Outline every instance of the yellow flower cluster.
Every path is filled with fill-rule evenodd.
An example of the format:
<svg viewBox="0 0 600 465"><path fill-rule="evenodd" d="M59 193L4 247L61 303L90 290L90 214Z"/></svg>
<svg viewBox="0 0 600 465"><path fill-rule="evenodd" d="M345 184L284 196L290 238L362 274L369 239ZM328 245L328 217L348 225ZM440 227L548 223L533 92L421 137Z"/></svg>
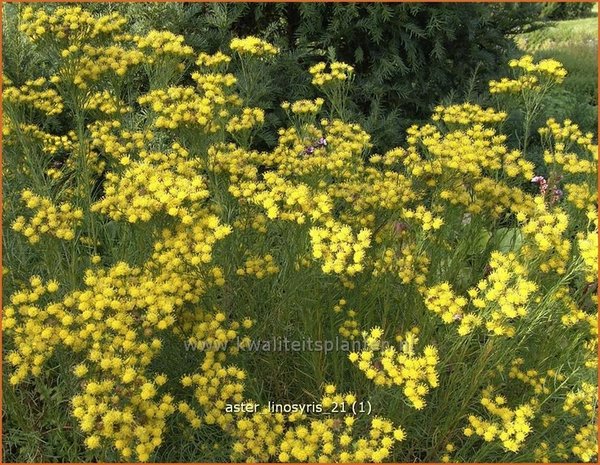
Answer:
<svg viewBox="0 0 600 465"><path fill-rule="evenodd" d="M68 40L73 43L105 34L111 34L119 31L126 24L127 20L119 14L114 12L96 18L88 11L80 6L72 7L58 7L50 14L43 9L39 8L35 10L28 5L21 14L21 22L19 29L34 41L39 40L45 36L51 36L63 40Z"/></svg>
<svg viewBox="0 0 600 465"><path fill-rule="evenodd" d="M561 287L554 293L553 297L558 304L563 312L561 318L561 322L565 327L569 328L582 323L589 328L589 334L593 340L597 340L598 330L598 313L591 314L584 311L581 307L571 295L569 289L566 287Z"/></svg>
<svg viewBox="0 0 600 465"><path fill-rule="evenodd" d="M198 94L193 87L170 87L166 89L158 89L140 97L137 101L142 105L148 105L157 116L153 123L153 127L175 129L180 127L201 126L206 133L214 133L221 127L216 117L219 112L218 105L222 105L228 102L226 98L213 92L211 98L207 95ZM224 117L229 113L223 113Z"/></svg>
<svg viewBox="0 0 600 465"><path fill-rule="evenodd" d="M236 274L242 276L254 276L259 279L261 279L269 275L276 274L279 272L279 268L271 254L267 254L263 256L256 256L248 258L244 263L243 267L237 269Z"/></svg>
<svg viewBox="0 0 600 465"><path fill-rule="evenodd" d="M5 306L2 319L3 329L8 334L14 337L14 349L6 355L8 363L16 368L8 380L12 385L17 384L24 380L28 375L39 376L42 372L42 364L52 355L54 346L60 339L61 335L54 331L50 322L53 318L64 318L65 316L60 306L56 305L44 308L42 304L50 294L56 293L60 285L54 280L44 283L39 276L31 276L28 284L10 296L10 304ZM30 339L30 334L35 334L35 339Z"/></svg>
<svg viewBox="0 0 600 465"><path fill-rule="evenodd" d="M565 237L569 219L567 214L558 207L549 207L541 196L537 196L534 200L535 204L535 209L533 214L521 228L526 242L521 249L523 255L538 264L539 270L545 273L553 271L559 274L565 274L567 263L570 257L571 243L569 239Z"/></svg>
<svg viewBox="0 0 600 465"><path fill-rule="evenodd" d="M494 219L500 219L505 212L509 211L516 214L522 213L524 214L533 211L534 206L533 197L525 193L519 187L510 187L503 182L494 180L489 178L485 178L475 181L470 185L461 180L454 179L446 189L441 190L439 195L442 200L446 200L452 205L464 205L468 214L473 215L488 215Z"/></svg>
<svg viewBox="0 0 600 465"><path fill-rule="evenodd" d="M587 423L580 427L578 432L573 425L569 424L566 430L572 435L571 452L577 457L585 462L590 462L597 456L598 450L598 434L597 425L595 420L597 409L597 389L595 385L584 382L577 390L573 390L567 393L563 405L563 410L571 416L584 418Z"/></svg>
<svg viewBox="0 0 600 465"><path fill-rule="evenodd" d="M430 389L438 386L438 375L436 371L436 366L439 361L438 350L432 346L426 346L423 351L423 355L419 356L415 352L415 347L419 340L413 332L407 332L404 338L401 351L397 351L394 347L383 347L383 330L377 326L368 332L362 333L368 348L358 353L354 352L349 355L350 361L358 366L368 379L373 380L376 385L391 386L403 386L403 392L412 406L419 410L424 408L426 404L425 397Z"/></svg>
<svg viewBox="0 0 600 465"><path fill-rule="evenodd" d="M348 320L347 318L339 328L338 331L340 335L350 340L353 340L361 334L358 328L358 322L355 318L357 314L355 310L349 310L346 312Z"/></svg>
<svg viewBox="0 0 600 465"><path fill-rule="evenodd" d="M462 296L456 296L450 284L446 282L425 289L424 300L426 308L440 316L445 324L450 324L456 321L463 321L465 313L464 308L468 305L468 300Z"/></svg>
<svg viewBox="0 0 600 465"><path fill-rule="evenodd" d="M276 460L283 461L300 461L315 462L365 460L380 462L388 457L395 442L402 441L406 435L401 428L394 428L390 421L376 417L372 419L368 436L357 438L353 431L355 418L349 414L333 413L325 420L315 420L300 412L287 414L277 413L268 408L257 410L253 402L245 401L245 405L254 407L246 412L233 414L224 412L225 405L230 402L239 404L243 402L245 371L221 365L225 358L223 353L216 353L209 349L202 367L202 375L185 376L182 380L184 386L196 386L196 398L204 408L204 421L209 424L217 424L234 437L232 459L244 459L249 462ZM329 410L334 403L351 405L357 398L352 394L336 394L335 385L327 385L320 405ZM183 402L178 408L198 427L202 422ZM204 333L218 330L219 324L206 319ZM222 342L236 337L235 329L223 334ZM216 320L225 321L225 315L217 316ZM244 323L245 328L252 324Z"/></svg>
<svg viewBox="0 0 600 465"><path fill-rule="evenodd" d="M324 119L321 123L322 128L311 125L300 128L308 135L300 136L299 130L293 127L279 130L279 142L271 154L264 154L263 163L274 168L280 175L299 177L312 174L324 176L334 176L337 180L353 178L356 183L362 182L364 177L359 175L363 171L361 154L370 147L370 136L359 126L355 124L348 124L338 120L328 121ZM327 188L329 195L338 196L336 186L326 182L321 188ZM343 186L353 189L353 193L360 190L363 186L356 186L350 183ZM397 173L391 173L396 176L387 182L390 186L396 178L404 179ZM384 178L381 172L376 174L378 179ZM377 171L371 167L370 174ZM386 199L381 193L379 197ZM396 191L401 189L393 186ZM369 185L365 180L364 185Z"/></svg>
<svg viewBox="0 0 600 465"><path fill-rule="evenodd" d="M350 226L339 223L332 220L326 222L324 227L312 227L309 232L313 257L324 262L321 268L324 273L346 274L352 276L364 269L363 265L366 255L366 251L369 247L371 242L371 231L367 229L362 229L358 234L354 235Z"/></svg>
<svg viewBox="0 0 600 465"><path fill-rule="evenodd" d="M390 150L383 155L376 154L369 157L369 161L374 164L381 163L386 166L399 165L402 161L406 154L406 150L401 147L397 147Z"/></svg>
<svg viewBox="0 0 600 465"><path fill-rule="evenodd" d="M595 418L598 393L595 385L583 382L579 390L567 393L563 405L563 410L574 416L578 416L582 415L592 420ZM580 410L579 404L584 409Z"/></svg>
<svg viewBox="0 0 600 465"><path fill-rule="evenodd" d="M163 239L155 244L155 251L144 270L132 269L121 262L107 272L86 272L85 283L90 288L84 292L76 292L66 297L63 303L68 308L77 308L76 317L61 318L62 325L76 325L82 328L79 332L59 333L64 343L78 349L88 347L90 361L99 365L99 369L116 379L117 384L110 384L113 394L109 403L105 400L106 394L98 387L101 383L91 384L94 398L83 397L75 406L75 416L80 419L82 431L89 432L85 443L91 448L99 446L102 438L114 439L114 445L124 458L129 458L134 450L139 461L145 461L159 444L166 417L174 411L172 396L165 395L159 403L152 400L156 395L156 386L163 385L167 378L159 374L151 383L141 373L161 347L160 339L153 339L151 345L136 338L143 337L146 341L155 329L163 330L174 324L173 310L187 302L197 303L207 284L201 280L191 283L182 274L187 266L194 266L211 261L212 244L230 232L228 227L220 226L217 218L203 211L191 229L185 229L182 224L175 229L175 235L169 228L163 232ZM213 344L227 342L236 336L237 323L222 329L223 314L210 315L194 311L196 322L191 327L193 335L188 341L197 344ZM126 406L110 414L109 424L99 423L97 416L105 413L98 405L123 405L123 399L128 399ZM223 285L222 272L217 268L212 269L215 284ZM80 376L85 376L89 369L84 364L74 370ZM131 312L134 308L145 309L140 318L133 318ZM135 428L131 427L130 415L137 420ZM125 359L120 354L124 352L129 355ZM188 411L186 417L195 419ZM139 327L144 334L136 333Z"/></svg>
<svg viewBox="0 0 600 465"><path fill-rule="evenodd" d="M64 106L63 101L57 91L51 88L47 88L47 82L46 78L41 77L37 79L25 81L25 84L19 87L8 85L3 89L3 100L5 104L14 106L21 105L31 106L49 116L56 115L62 113Z"/></svg>
<svg viewBox="0 0 600 465"><path fill-rule="evenodd" d="M585 212L590 212L596 217L596 213L595 211L597 207L596 201L597 197L597 190L593 190L593 186L586 184L568 183L564 185L565 191L565 199L576 208Z"/></svg>
<svg viewBox="0 0 600 465"><path fill-rule="evenodd" d="M408 155L404 162L411 169L413 176L420 176L424 174L441 174L445 168L481 179L484 172L504 170L512 177L522 173L527 177L531 172L533 165L523 159L518 151L509 151L505 144L506 136L497 133L495 129L485 127L478 122L465 130L459 129L443 134L436 128L430 125L426 125L422 127L413 126L407 131L409 144ZM429 155L428 160L422 160L419 154L420 146L424 147Z"/></svg>
<svg viewBox="0 0 600 465"><path fill-rule="evenodd" d="M211 109L208 98L203 99L196 93L192 87L171 87L166 90L156 90L139 98L138 101L141 105L149 105L156 114L160 115L153 121L153 126L157 128L166 128L175 129L183 125L195 125L208 126L211 116Z"/></svg>
<svg viewBox="0 0 600 465"><path fill-rule="evenodd" d="M564 443L559 443L553 446L553 450L550 450L549 444L545 441L541 441L540 446L534 450L534 455L536 463L550 463L553 461L567 462L569 458L569 453L568 455L567 449ZM556 456L556 460L552 460L554 455L555 458Z"/></svg>
<svg viewBox="0 0 600 465"><path fill-rule="evenodd" d="M585 270L585 278L588 283L592 283L596 281L598 277L598 231L596 227L596 230L586 234L580 233L577 238L577 243L580 255L583 259Z"/></svg>
<svg viewBox="0 0 600 465"><path fill-rule="evenodd" d="M489 264L490 272L486 279L480 281L478 285L468 290L469 299L456 295L448 283L443 283L426 289L423 296L426 308L441 316L445 324L460 322L458 332L462 336L469 334L477 327L485 323L486 330L494 335L511 337L515 335L514 320L526 316L538 286L526 278L526 268L518 262L514 253L504 254L497 251L492 253ZM467 312L463 309L469 304L474 308L475 312Z"/></svg>
<svg viewBox="0 0 600 465"><path fill-rule="evenodd" d="M479 282L477 286L468 291L473 306L478 309L488 309L490 315L485 315L486 319L485 325L487 330L495 335L505 335L511 338L516 333L512 322L517 318L521 318L527 315L528 309L533 302L537 286L534 282L526 279L527 275L526 269L517 259L514 253L505 254L498 252L493 252L489 261L490 273L486 279Z"/></svg>
<svg viewBox="0 0 600 465"><path fill-rule="evenodd" d="M112 380L92 381L85 383L84 394L75 396L72 401L74 417L79 421L80 427L87 435L85 443L90 450L101 447L104 438L113 439L115 447L124 458L131 458L134 452L139 461L148 461L152 452L162 444L162 433L169 415L174 413L173 397L167 394L158 399L154 399L157 395L156 386L166 382L166 377L158 375L153 383L132 374L132 379L137 377L135 385L131 382L127 388L121 388L119 383ZM121 409L119 403L121 396L115 394L115 390L127 393L131 405Z"/></svg>
<svg viewBox="0 0 600 465"><path fill-rule="evenodd" d="M119 45L113 45L104 47L100 46L98 47L86 44L80 48L81 54L77 55L73 57L73 64L70 59L65 61L65 68L62 72L66 80L70 81L81 89L88 89L90 85L109 73L113 73L120 77L124 76L130 69L147 61L142 51L134 49L126 49Z"/></svg>
<svg viewBox="0 0 600 465"><path fill-rule="evenodd" d="M401 213L402 218L408 220L415 220L421 227L425 231L435 230L440 229L443 224L443 218L439 217L434 217L431 211L429 211L424 205L419 205L415 210L407 209L403 209Z"/></svg>
<svg viewBox="0 0 600 465"><path fill-rule="evenodd" d="M339 182L335 187L329 186L329 193L332 198L336 198L344 202L350 210L339 218L350 224L359 227L365 227L374 228L378 214L385 216L396 213L399 209L415 199L416 195L408 178L401 174L391 171L380 171L371 167L364 169L364 174L352 176L347 180ZM419 209L417 213L404 208L403 212L408 216L423 218L424 210Z"/></svg>
<svg viewBox="0 0 600 465"><path fill-rule="evenodd" d="M233 460L244 458L249 462L264 462L274 459L280 462L336 463L361 462L368 461L378 463L385 461L396 442L404 441L405 433L401 428L394 428L393 424L388 420L377 417L371 418L367 436L357 436L355 416L347 415L330 415L328 419L307 421L306 416L294 413L287 416L271 412L265 408L246 418L238 420L236 435L238 439L233 446L234 453ZM339 394L334 397L340 402L354 399L353 395L349 394L345 396ZM325 395L323 403L331 396Z"/></svg>
<svg viewBox="0 0 600 465"><path fill-rule="evenodd" d="M193 55L193 48L184 44L184 37L180 35L177 35L169 31L164 31L151 30L144 36L135 36L133 39L139 49L144 50L148 49L152 51L152 53L158 56L167 55L179 56L184 57Z"/></svg>
<svg viewBox="0 0 600 465"><path fill-rule="evenodd" d="M145 149L149 141L154 140L154 134L150 130L142 131L130 131L122 129L122 124L117 120L107 120L103 121L97 121L87 126L90 133L90 147L102 151L104 155L117 161L123 166L127 166L136 158L140 156L139 153Z"/></svg>
<svg viewBox="0 0 600 465"><path fill-rule="evenodd" d="M308 214L313 221L326 219L331 211L333 206L330 198L327 194L317 193L304 184L295 184L289 181L273 172L268 172L263 175L264 183L259 191L256 184L244 185L244 191L248 189L251 202L264 208L269 219L274 219L278 218L287 221L292 221L301 224L305 223Z"/></svg>
<svg viewBox="0 0 600 465"><path fill-rule="evenodd" d="M77 137L74 131L70 131L65 135L59 136L37 130L32 135L42 140L42 150L50 155L54 155L61 151L68 153L71 153L76 146L77 142Z"/></svg>
<svg viewBox="0 0 600 465"><path fill-rule="evenodd" d="M173 228L165 228L162 233L162 240L155 243L154 247L155 251L152 257L152 266L165 272L174 270L179 273L191 268L195 269L202 264L209 264L212 259L212 251L216 242L231 234L232 230L230 225L222 224L217 216L205 209L195 206L195 215L189 225L182 217L182 221ZM214 268L211 273L215 284L219 286L224 284L222 273L218 268ZM197 301L197 296L189 292L185 294L187 300ZM200 290L204 287L203 283L198 280L193 282Z"/></svg>
<svg viewBox="0 0 600 465"><path fill-rule="evenodd" d="M446 453L441 457L441 462L444 463L450 463L452 459L450 453L454 452L456 448L456 447L453 443L450 443L446 444L445 449Z"/></svg>
<svg viewBox="0 0 600 465"><path fill-rule="evenodd" d="M203 91L204 96L212 103L221 107L219 114L220 118L229 115L228 107L224 104L229 104L233 106L240 106L242 102L240 98L236 94L228 92L227 88L231 87L237 82L237 78L233 74L229 73L225 74L221 73L202 73L194 72L191 77L197 84L199 89Z"/></svg>
<svg viewBox="0 0 600 465"><path fill-rule="evenodd" d="M576 123L569 119L564 120L562 123L557 122L554 118L551 118L546 121L546 126L539 129L538 132L543 136L551 137L557 142L576 144L587 149L591 152L594 147L593 142L593 133L588 133L584 134Z"/></svg>
<svg viewBox="0 0 600 465"><path fill-rule="evenodd" d="M342 325L338 329L339 334L344 337L350 340L353 340L361 334L358 328L358 321L356 320L357 312L352 309L345 309L347 302L345 299L340 299L337 305L335 305L333 309L334 313L340 313L345 312L347 319L343 321Z"/></svg>
<svg viewBox="0 0 600 465"><path fill-rule="evenodd" d="M27 208L36 212L31 218L27 219L23 216L17 217L12 226L12 229L23 234L28 240L32 244L39 242L41 235L47 234L57 238L69 241L75 238L75 230L80 224L83 217L83 210L74 207L68 203L63 203L55 206L49 198L36 195L28 189L22 192L21 197Z"/></svg>
<svg viewBox="0 0 600 465"><path fill-rule="evenodd" d="M376 416L370 420L366 436L358 436L356 417L346 412L329 411L334 404L350 406L357 401L356 396L350 393L344 394L336 393L336 385L327 385L320 403L328 414L325 420L310 419L305 413L295 412L289 414L275 413L266 407L238 420L232 432L236 441L233 445L233 460L245 458L247 462L277 460L281 462L304 462L315 463L369 461L378 463L389 457L394 444L405 439L405 432L400 428L395 428L390 421Z"/></svg>
<svg viewBox="0 0 600 465"><path fill-rule="evenodd" d="M244 460L249 463L266 462L272 458L277 457L279 445L285 428L286 418L282 413L274 413L266 407L247 417L238 419L232 432L235 441L232 447L232 460L239 461ZM296 419L290 415L289 421L295 421Z"/></svg>
<svg viewBox="0 0 600 465"><path fill-rule="evenodd" d="M279 49L271 44L253 36L249 36L244 38L235 38L230 41L230 49L241 55L246 55L260 57L276 55L279 51Z"/></svg>
<svg viewBox="0 0 600 465"><path fill-rule="evenodd" d="M258 152L245 150L232 143L230 144L216 144L209 147L207 151L208 160L208 164L216 174L228 174L230 182L229 191L235 198L241 198L248 199L265 186L258 179L258 164L261 156ZM263 223L262 214L253 215L253 220ZM240 225L242 225L241 219L239 219Z"/></svg>
<svg viewBox="0 0 600 465"><path fill-rule="evenodd" d="M188 152L176 143L170 153L140 151L140 161L132 162L123 174L106 173L105 196L91 208L96 211L106 214L117 221L123 219L132 223L139 221L147 222L160 211L172 217L179 217L184 224L192 224L195 214L201 207L201 201L209 196L203 176L198 174L200 161L190 157Z"/></svg>
<svg viewBox="0 0 600 465"><path fill-rule="evenodd" d="M596 423L583 425L574 437L575 443L571 449L572 453L585 462L591 462L598 454L598 427Z"/></svg>
<svg viewBox="0 0 600 465"><path fill-rule="evenodd" d="M517 60L510 60L508 64L512 68L520 68L527 73L537 73L541 75L553 79L556 83L561 83L564 79L567 73L562 64L556 60L552 59L541 59L538 63L534 63L532 55L525 55Z"/></svg>
<svg viewBox="0 0 600 465"><path fill-rule="evenodd" d="M236 115L228 121L226 128L228 132L233 133L247 131L255 127L264 123L264 111L259 108L243 108L241 115Z"/></svg>
<svg viewBox="0 0 600 465"><path fill-rule="evenodd" d="M539 80L536 76L526 74L518 77L517 79L501 78L499 81L493 80L489 82L489 90L491 94L496 94L505 93L514 94L522 92L524 90L531 90L536 91L540 89Z"/></svg>
<svg viewBox="0 0 600 465"><path fill-rule="evenodd" d="M196 328L194 339L201 340L204 345L205 357L198 373L182 378L182 385L194 387L194 397L202 408L203 413L200 420L209 425L216 425L227 431L233 427L235 422L234 414L226 411L226 404L238 404L243 401L244 387L244 381L247 375L245 371L233 365L228 366L224 364L226 357L221 349L237 337L237 330L240 326L238 322L233 322L228 329L220 327L226 316L218 312L217 318L200 323Z"/></svg>
<svg viewBox="0 0 600 465"><path fill-rule="evenodd" d="M104 171L106 166L106 162L100 155L100 154L90 149L82 158L85 163L90 174L97 176L101 176ZM61 168L60 177L62 177L67 171L74 172L80 168L77 156L71 155Z"/></svg>
<svg viewBox="0 0 600 465"><path fill-rule="evenodd" d="M157 399L157 388L166 382L165 375L156 375L151 382L143 373L161 347L161 340L151 337L155 329L165 329L174 322L173 310L187 301L198 301L199 289L194 289L175 272L179 264L168 261L168 254L157 252L152 258L160 267L160 275L155 275L156 267L133 268L121 262L107 270L87 271L84 278L85 288L65 295L62 301L46 304L43 309L30 304L42 295L40 278L32 277L32 292L20 291L12 297L12 304L20 306L18 312L8 312L16 321L10 321L8 330L15 333L19 353L11 356L11 363L18 365L14 382L19 382L30 372L35 375L41 372L36 366L51 354L57 345L64 344L77 352L86 351L86 362L75 367L75 374L86 379L83 385L84 393L73 398L73 414L79 421L81 430L86 434L86 445L91 448L99 447L105 439L112 440L115 447L125 459L135 453L138 460L147 460L154 449L160 445L166 418L174 411L173 398L167 394ZM59 287L55 281L46 285L49 292L55 292ZM199 241L204 240L199 229L193 232ZM200 282L196 287L205 287Z"/></svg>
<svg viewBox="0 0 600 465"><path fill-rule="evenodd" d="M447 106L439 106L435 107L434 112L431 118L434 121L443 121L444 123L465 125L478 124L494 124L503 122L507 118L507 113L502 111L497 111L492 108L483 109L482 107L476 104L466 103Z"/></svg>
<svg viewBox="0 0 600 465"><path fill-rule="evenodd" d="M42 152L51 155L55 155L60 152L70 153L76 145L77 137L74 131L70 131L65 135L60 136L42 131L38 126L31 124L20 123L16 125L14 121L4 113L3 116L3 142L5 146L11 146L18 143L17 136L15 132L23 134L31 142L40 143Z"/></svg>
<svg viewBox="0 0 600 465"><path fill-rule="evenodd" d="M324 99L320 98L316 98L315 100L309 100L305 99L296 101L290 104L289 102L283 102L281 105L282 108L286 110L291 109L291 113L302 115L315 115L319 112L322 107L324 103Z"/></svg>
<svg viewBox="0 0 600 465"><path fill-rule="evenodd" d="M352 66L342 62L334 62L330 64L330 72L325 72L327 66L325 62L320 62L309 69L310 74L313 75L312 84L320 87L329 85L335 83L335 82L346 81L352 78L354 69Z"/></svg>
<svg viewBox="0 0 600 465"><path fill-rule="evenodd" d="M368 436L356 438L353 429L355 423L354 417L346 416L343 421L333 419L311 423L309 428L301 425L286 433L280 446L281 452L278 458L282 462L293 461L297 460L316 463L339 462L343 463L368 461L376 463L381 463L388 457L395 443L404 440L405 432L399 428L394 429L393 425L390 421L376 417L371 420ZM337 438L330 429L340 429Z"/></svg>
<svg viewBox="0 0 600 465"><path fill-rule="evenodd" d="M217 67L221 65L225 65L231 61L231 58L220 51L212 55L204 53L200 53L195 63L199 66L203 66L208 68Z"/></svg>
<svg viewBox="0 0 600 465"><path fill-rule="evenodd" d="M370 142L371 136L358 124L347 123L338 119L331 120L321 120L321 125L327 128L326 138L328 142L328 146L331 145L340 151L349 151L355 157L362 155L364 151L373 147Z"/></svg>
<svg viewBox="0 0 600 465"><path fill-rule="evenodd" d="M515 79L503 78L499 81L494 80L490 81L489 86L490 93L494 94L499 93L517 93L526 90L538 91L542 89L542 85L557 84L562 83L567 74L567 72L561 63L552 59L544 59L535 64L533 60L533 56L526 55L517 60L511 60L508 66L519 70L521 74Z"/></svg>
<svg viewBox="0 0 600 465"><path fill-rule="evenodd" d="M533 369L529 369L525 371L521 369L522 366L525 362L523 358L516 358L511 363L511 367L508 374L510 379L516 379L526 384L530 385L533 389L535 394L550 394L551 390L546 384L549 378L554 378L561 382L565 379L564 375L555 373L554 370L548 370L545 376L541 376L537 370Z"/></svg>
<svg viewBox="0 0 600 465"><path fill-rule="evenodd" d="M483 391L482 396L481 403L490 415L498 418L495 420L485 420L477 415L472 415L468 418L469 426L464 429L465 436L469 437L475 435L482 437L487 442L491 442L498 438L505 449L512 452L516 452L521 448L527 437L532 432L531 420L534 416L534 410L535 402L520 405L513 410L508 407L505 397L498 395L494 395L494 387L488 387Z"/></svg>
<svg viewBox="0 0 600 465"><path fill-rule="evenodd" d="M432 124L421 126L413 126L407 130L408 149L398 154L414 185L425 184L429 195L438 196L442 204L463 205L468 213L499 218L507 211L516 212L531 210L532 198L518 187L509 186L505 181L506 177L521 177L530 180L533 175L533 164L523 158L518 150L508 150L505 144L506 136L497 133L494 129L485 127L481 124L476 124L448 132L443 132ZM431 189L440 185L440 189Z"/></svg>
<svg viewBox="0 0 600 465"><path fill-rule="evenodd" d="M90 95L82 107L87 110L97 110L108 115L119 114L124 114L131 111L131 107L126 105L108 91L106 90L100 92L96 92Z"/></svg>
<svg viewBox="0 0 600 465"><path fill-rule="evenodd" d="M412 243L403 243L400 247L394 248L385 248L381 257L374 262L373 276L380 276L384 273L391 273L397 275L403 284L408 284L414 281L418 286L422 286L425 282L430 260L424 252L419 253L416 248L416 244Z"/></svg>
<svg viewBox="0 0 600 465"><path fill-rule="evenodd" d="M577 125L568 119L564 120L562 124L552 118L547 121L545 128L540 128L538 132L552 141L552 149L544 151L544 161L549 165L557 167L563 172L569 174L593 174L597 173L598 154L598 146L593 143L593 135L590 133L584 135ZM568 151L571 149L579 149L581 154Z"/></svg>

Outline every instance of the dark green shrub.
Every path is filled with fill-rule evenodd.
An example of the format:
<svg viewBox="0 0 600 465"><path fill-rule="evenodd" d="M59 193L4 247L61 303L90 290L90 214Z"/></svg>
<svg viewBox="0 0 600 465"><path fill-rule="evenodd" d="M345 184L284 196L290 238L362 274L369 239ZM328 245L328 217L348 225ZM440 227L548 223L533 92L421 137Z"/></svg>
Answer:
<svg viewBox="0 0 600 465"><path fill-rule="evenodd" d="M427 117L432 106L453 91L462 93L474 72L484 79L496 73L512 43L507 34L528 30L534 26L538 6L533 4L500 5L478 4L339 4L310 3L302 4L271 5L254 8L234 26L252 24L252 13L261 12L254 28L242 31L256 33L264 29L264 19L283 18L285 29L282 39L292 55L298 58L299 67L296 75L305 76L302 71L306 66L327 56L353 64L356 69L355 91L351 97L358 120L373 134L376 148L386 149L401 142L406 126L419 119ZM280 89L288 91L289 74L282 72ZM272 13L277 8L280 14Z"/></svg>
<svg viewBox="0 0 600 465"><path fill-rule="evenodd" d="M595 3L587 2L545 2L541 14L543 19L558 20L572 19L590 16L592 13L592 9Z"/></svg>

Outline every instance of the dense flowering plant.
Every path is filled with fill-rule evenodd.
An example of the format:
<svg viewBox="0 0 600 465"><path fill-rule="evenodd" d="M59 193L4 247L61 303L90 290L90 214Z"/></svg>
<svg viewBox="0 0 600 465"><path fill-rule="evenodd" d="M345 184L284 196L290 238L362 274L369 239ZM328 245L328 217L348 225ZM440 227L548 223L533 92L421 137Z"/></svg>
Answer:
<svg viewBox="0 0 600 465"><path fill-rule="evenodd" d="M119 13L97 16L81 7L61 6L50 12L28 6L22 10L21 33L54 63L48 73L19 83L4 75L4 227L5 231L3 327L7 390L16 392L57 364L75 393L69 404L80 438L94 460L162 461L166 444L188 440L215 444L187 460L328 462L453 461L591 461L596 457L597 249L597 144L573 122L549 120L539 131L544 141L544 166L536 166L526 157L527 145L512 146L502 128L508 112L471 103L435 107L430 123L409 128L406 146L376 154L364 129L346 119L345 101L354 70L346 63L318 63L308 71L325 98L281 103L289 117L271 150L254 143L268 114L252 97L278 48L256 37L235 38L227 51L210 55L187 46L184 38L165 30L131 34ZM524 104L527 132L547 92L562 81L567 71L556 60L535 61L527 56L509 63L517 75L489 83L492 95ZM283 336L304 341L353 343L351 350L261 351L255 342ZM237 76L227 70L231 63L240 64ZM276 410L271 403L301 406Z"/></svg>

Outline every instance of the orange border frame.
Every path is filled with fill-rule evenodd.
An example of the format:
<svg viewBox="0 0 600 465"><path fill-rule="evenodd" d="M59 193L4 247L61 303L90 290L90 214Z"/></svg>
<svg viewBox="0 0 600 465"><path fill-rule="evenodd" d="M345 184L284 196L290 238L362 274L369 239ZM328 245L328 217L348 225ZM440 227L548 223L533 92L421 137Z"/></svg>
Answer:
<svg viewBox="0 0 600 465"><path fill-rule="evenodd" d="M74 1L64 0L0 0L0 30L2 29L3 19L4 3L24 3L28 4L51 3L169 3L175 0L78 0ZM489 1L467 0L422 0L421 2L408 0L352 0L352 3L473 3L531 3L523 0L503 0ZM2 298L3 278L2 271L3 263L0 261L0 349L3 348L2 320L1 319L3 306ZM2 104L3 75L0 75L0 163L2 160ZM188 3L241 3L246 1L242 0L235 0L227 2L222 2L218 0L183 0ZM248 3L280 3L280 0L247 0ZM0 184L0 212L3 219L3 186ZM0 33L0 66L3 70L2 42L3 38ZM309 0L287 0L287 3L316 3ZM575 0L567 0L563 2L559 0L550 0L550 3L575 3ZM323 0L318 3L346 3L339 0ZM146 462L150 464L177 465L176 463L164 462ZM180 462L184 463L194 463L210 465L221 465L216 463L202 462ZM508 464L505 462L498 462L490 463L479 463L485 465L499 465ZM600 6L600 0L584 0L584 3L596 3ZM3 375L3 353L0 357L0 370ZM600 398L600 370L598 370L598 393ZM0 440L3 432L2 425L2 418L0 415ZM2 455L4 450L0 449L0 464L4 463ZM423 462L422 465L438 465L434 462ZM138 462L113 462L133 465ZM0 376L0 391L2 390L3 376ZM597 127L597 134L600 134L600 118ZM3 250L3 241L0 241L0 255ZM600 359L600 344L597 348L598 359ZM597 461L600 465L600 445ZM600 49L597 58L597 63L600 63ZM3 224L0 224L0 238L2 233ZM0 183L2 182L2 170L0 170ZM4 397L0 396L0 408ZM50 465L50 463L43 462L39 465ZM597 83L600 89L600 74ZM600 444L600 430L597 438ZM600 20L598 30L600 37ZM525 463L525 465L533 465L533 463ZM597 412L600 413L600 404ZM600 333L600 320L598 327ZM600 179L598 185L600 191ZM600 310L600 302L597 309ZM561 465L563 463L552 462Z"/></svg>

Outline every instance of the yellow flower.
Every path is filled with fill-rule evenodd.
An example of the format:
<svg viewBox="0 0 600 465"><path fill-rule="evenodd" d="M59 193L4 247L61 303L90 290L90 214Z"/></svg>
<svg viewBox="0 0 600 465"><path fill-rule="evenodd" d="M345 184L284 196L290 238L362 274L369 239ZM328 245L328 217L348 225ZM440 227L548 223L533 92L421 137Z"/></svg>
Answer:
<svg viewBox="0 0 600 465"><path fill-rule="evenodd" d="M261 57L266 56L275 55L279 52L278 48L254 36L249 36L242 39L238 38L234 38L230 43L230 49L242 55L247 55Z"/></svg>

